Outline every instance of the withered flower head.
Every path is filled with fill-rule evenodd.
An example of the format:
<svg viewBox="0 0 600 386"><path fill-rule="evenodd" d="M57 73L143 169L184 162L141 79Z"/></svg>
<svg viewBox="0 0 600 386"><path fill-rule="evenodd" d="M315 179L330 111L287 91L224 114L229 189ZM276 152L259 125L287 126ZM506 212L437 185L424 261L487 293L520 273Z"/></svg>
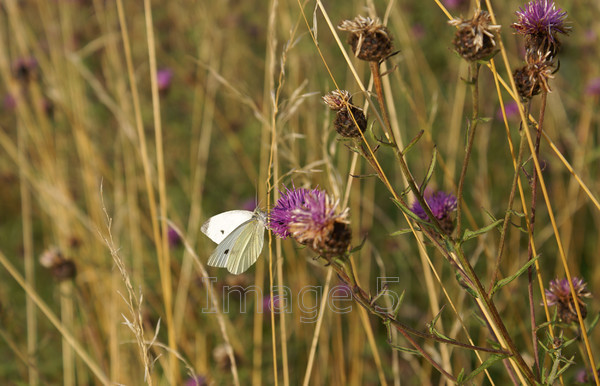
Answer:
<svg viewBox="0 0 600 386"><path fill-rule="evenodd" d="M352 20L344 20L338 27L339 30L350 32L347 42L351 47L356 57L362 60L374 62L378 62L387 58L392 53L393 49L392 40L387 28L382 24L378 18L373 20L369 17L358 16Z"/></svg>
<svg viewBox="0 0 600 386"><path fill-rule="evenodd" d="M36 78L38 70L38 62L33 56L28 57L18 58L12 65L14 76L18 79L22 81L27 82Z"/></svg>
<svg viewBox="0 0 600 386"><path fill-rule="evenodd" d="M535 0L528 3L524 8L520 8L516 13L518 17L518 21L511 26L520 34L525 35L527 52L549 52L552 57L559 51L560 43L556 36L559 34L568 34L571 28L564 23L568 13L559 8L557 9L553 0Z"/></svg>
<svg viewBox="0 0 600 386"><path fill-rule="evenodd" d="M553 74L556 69L555 63L548 59L550 59L551 52L546 52L543 56L530 54L526 56L527 64L524 66L514 71L513 75L519 95L523 100L527 100L540 93L542 90L546 92L551 92L548 82L550 79L554 78Z"/></svg>
<svg viewBox="0 0 600 386"><path fill-rule="evenodd" d="M269 214L269 228L278 236L284 238L290 236L300 243L307 246L326 258L343 255L347 250L351 240L351 234L348 217L348 209L339 210L339 202L335 200L324 191L317 189L310 190L302 188L287 188Z"/></svg>
<svg viewBox="0 0 600 386"><path fill-rule="evenodd" d="M466 19L456 18L449 21L449 23L457 28L453 42L457 53L467 60L471 61L484 60L488 60L495 54L496 46L495 40L497 32L500 30L501 26L491 24L491 15L486 11L479 10L471 19Z"/></svg>
<svg viewBox="0 0 600 386"><path fill-rule="evenodd" d="M567 279L557 279L550 281L549 288L545 290L548 306L557 305L558 316L563 322L570 323L578 320L576 309ZM576 299L579 304L582 318L585 318L587 314L587 308L583 300L583 298L591 297L591 293L586 289L586 284L583 279L577 277L573 277L573 285L576 295Z"/></svg>
<svg viewBox="0 0 600 386"><path fill-rule="evenodd" d="M40 264L44 267L50 269L53 276L59 281L75 278L76 274L76 267L73 261L64 257L59 249L55 247L51 247L43 252L39 259Z"/></svg>
<svg viewBox="0 0 600 386"><path fill-rule="evenodd" d="M361 137L361 131L363 134L367 126L367 120L362 109L356 106L352 105L352 99L349 92L345 90L336 90L322 97L324 101L332 110L336 111L336 116L334 122L334 126L338 134L347 138L357 138Z"/></svg>
<svg viewBox="0 0 600 386"><path fill-rule="evenodd" d="M332 110L336 111L341 109L347 106L352 104L352 98L349 91L345 90L335 90L322 97L325 104Z"/></svg>

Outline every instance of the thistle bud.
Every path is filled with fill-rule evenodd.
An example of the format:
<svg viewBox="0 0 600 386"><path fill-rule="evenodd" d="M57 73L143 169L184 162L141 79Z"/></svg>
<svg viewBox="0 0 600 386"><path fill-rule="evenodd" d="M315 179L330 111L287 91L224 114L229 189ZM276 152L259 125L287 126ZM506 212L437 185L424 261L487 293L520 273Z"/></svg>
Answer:
<svg viewBox="0 0 600 386"><path fill-rule="evenodd" d="M366 129L367 125L367 120L362 109L353 105L352 104L352 99L349 92L345 90L336 90L322 97L324 101L332 110L336 111L336 116L334 120L334 127L337 133L346 138L359 138Z"/></svg>

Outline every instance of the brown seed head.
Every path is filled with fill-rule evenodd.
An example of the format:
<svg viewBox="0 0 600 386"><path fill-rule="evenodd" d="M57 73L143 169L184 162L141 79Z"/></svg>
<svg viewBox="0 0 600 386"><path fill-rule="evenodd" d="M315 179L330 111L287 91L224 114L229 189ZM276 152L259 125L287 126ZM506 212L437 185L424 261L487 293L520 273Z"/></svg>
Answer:
<svg viewBox="0 0 600 386"><path fill-rule="evenodd" d="M338 27L339 30L350 32L347 42L349 43L356 57L362 60L376 62L386 59L393 52L393 47L392 40L387 28L380 23L379 19L372 19L368 17L358 16L352 20L344 20Z"/></svg>
<svg viewBox="0 0 600 386"><path fill-rule="evenodd" d="M74 278L76 275L76 266L73 260L64 258L61 251L55 247L51 247L42 253L39 259L41 265L50 270L54 278L61 281Z"/></svg>
<svg viewBox="0 0 600 386"><path fill-rule="evenodd" d="M449 21L449 23L457 28L453 43L458 54L469 61L486 60L492 57L496 50L495 37L501 26L491 24L491 15L486 11L479 11L470 19L466 19L456 18Z"/></svg>
<svg viewBox="0 0 600 386"><path fill-rule="evenodd" d="M527 100L540 93L542 90L546 92L551 92L548 82L550 79L554 78L553 74L555 71L555 65L550 59L552 54L548 51L545 55L533 54L528 54L526 57L527 64L524 66L514 71L513 75L517 88L517 90L522 99Z"/></svg>
<svg viewBox="0 0 600 386"><path fill-rule="evenodd" d="M362 110L357 107L351 106L349 110L345 107L338 111L334 120L334 126L337 133L346 138L361 138L361 132L365 132L367 125L367 120Z"/></svg>

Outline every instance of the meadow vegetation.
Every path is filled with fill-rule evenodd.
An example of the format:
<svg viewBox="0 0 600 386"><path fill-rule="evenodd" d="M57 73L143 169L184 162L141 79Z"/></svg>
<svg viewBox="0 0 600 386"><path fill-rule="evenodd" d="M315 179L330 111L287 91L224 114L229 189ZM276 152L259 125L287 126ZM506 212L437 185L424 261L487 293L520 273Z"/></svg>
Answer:
<svg viewBox="0 0 600 386"><path fill-rule="evenodd" d="M600 360L600 333L597 328L600 236L600 2L561 0L565 30L551 32L561 45L529 40L515 27L522 2L417 1L197 1L7 0L0 3L0 201L0 356L0 381L3 385L168 384L308 385L493 384L548 384L599 383L592 370ZM285 189L321 189L336 202L337 219L347 225L352 238L327 243L348 252L331 253L294 236L284 239L266 231L265 246L256 264L239 276L205 264L216 245L199 230L209 217L231 209L271 209ZM357 40L352 41L353 23L337 28L360 15L382 22L391 41L380 58L357 59ZM464 28L474 28L490 49L486 58L466 52L474 45ZM490 13L484 35L469 23L480 8ZM538 66L514 77L527 84L520 98L511 74L530 62Z"/></svg>

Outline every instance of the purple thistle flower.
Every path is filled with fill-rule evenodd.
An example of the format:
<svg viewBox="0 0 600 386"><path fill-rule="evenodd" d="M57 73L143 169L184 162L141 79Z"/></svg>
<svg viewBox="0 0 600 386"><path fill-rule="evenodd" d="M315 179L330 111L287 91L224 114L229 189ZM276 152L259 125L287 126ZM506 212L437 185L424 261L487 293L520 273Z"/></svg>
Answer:
<svg viewBox="0 0 600 386"><path fill-rule="evenodd" d="M424 198L430 208L432 213L438 220L444 232L449 235L451 234L454 228L454 222L451 213L457 209L457 200L455 196L451 194L439 191L430 196ZM419 202L415 201L412 206L412 211L420 218L425 221L430 221L425 211Z"/></svg>
<svg viewBox="0 0 600 386"><path fill-rule="evenodd" d="M546 35L549 40L553 41L556 33L568 34L570 27L566 26L564 21L567 16L567 12L559 8L557 9L553 0L535 0L528 3L524 8L519 8L516 14L520 20L511 26L516 29L518 33L526 35Z"/></svg>
<svg viewBox="0 0 600 386"><path fill-rule="evenodd" d="M438 191L429 197L424 198L433 214L438 220L442 220L457 208L457 200L455 196L442 191ZM428 221L428 217L425 211L419 202L415 201L412 207L412 211L420 218L425 221Z"/></svg>
<svg viewBox="0 0 600 386"><path fill-rule="evenodd" d="M173 72L172 70L168 68L164 68L157 71L157 83L159 91L164 92L170 88L171 83L173 76Z"/></svg>
<svg viewBox="0 0 600 386"><path fill-rule="evenodd" d="M280 299L279 295L274 295L273 298L273 302L271 302L271 298L270 295L263 297L262 311L267 310L269 313L274 311L272 310L275 310L275 314L280 313L280 309L282 305Z"/></svg>
<svg viewBox="0 0 600 386"><path fill-rule="evenodd" d="M280 191L281 195L276 204L271 211L269 215L269 229L279 237L284 239L291 235L288 228L291 221L292 212L297 208L302 207L305 203L305 197L311 192L305 188L298 188L292 187L292 189L285 187L285 192Z"/></svg>
<svg viewBox="0 0 600 386"><path fill-rule="evenodd" d="M208 384L206 377L199 375L193 375L186 380L185 385L186 386L204 386Z"/></svg>
<svg viewBox="0 0 600 386"><path fill-rule="evenodd" d="M457 8L462 5L465 1L463 0L442 0L442 2L447 8L452 10Z"/></svg>
<svg viewBox="0 0 600 386"><path fill-rule="evenodd" d="M546 299L549 306L556 305L558 308L558 315L561 320L568 323L578 320L577 313L574 304L570 289L568 279L556 279L549 282L549 289L545 290ZM587 314L587 308L583 301L583 298L590 297L591 293L586 288L587 285L583 279L578 277L573 277L572 281L581 313L583 318L585 318Z"/></svg>
<svg viewBox="0 0 600 386"><path fill-rule="evenodd" d="M174 248L180 245L182 241L180 236L177 231L173 228L169 226L167 235L168 243L171 248Z"/></svg>
<svg viewBox="0 0 600 386"><path fill-rule="evenodd" d="M300 243L308 246L322 256L327 257L340 255L345 252L350 242L351 234L348 224L348 209L338 211L338 202L321 190L317 189L310 190L303 188L293 188L289 190L286 186L286 191L282 195L269 215L269 227L279 238L286 238L290 236Z"/></svg>

